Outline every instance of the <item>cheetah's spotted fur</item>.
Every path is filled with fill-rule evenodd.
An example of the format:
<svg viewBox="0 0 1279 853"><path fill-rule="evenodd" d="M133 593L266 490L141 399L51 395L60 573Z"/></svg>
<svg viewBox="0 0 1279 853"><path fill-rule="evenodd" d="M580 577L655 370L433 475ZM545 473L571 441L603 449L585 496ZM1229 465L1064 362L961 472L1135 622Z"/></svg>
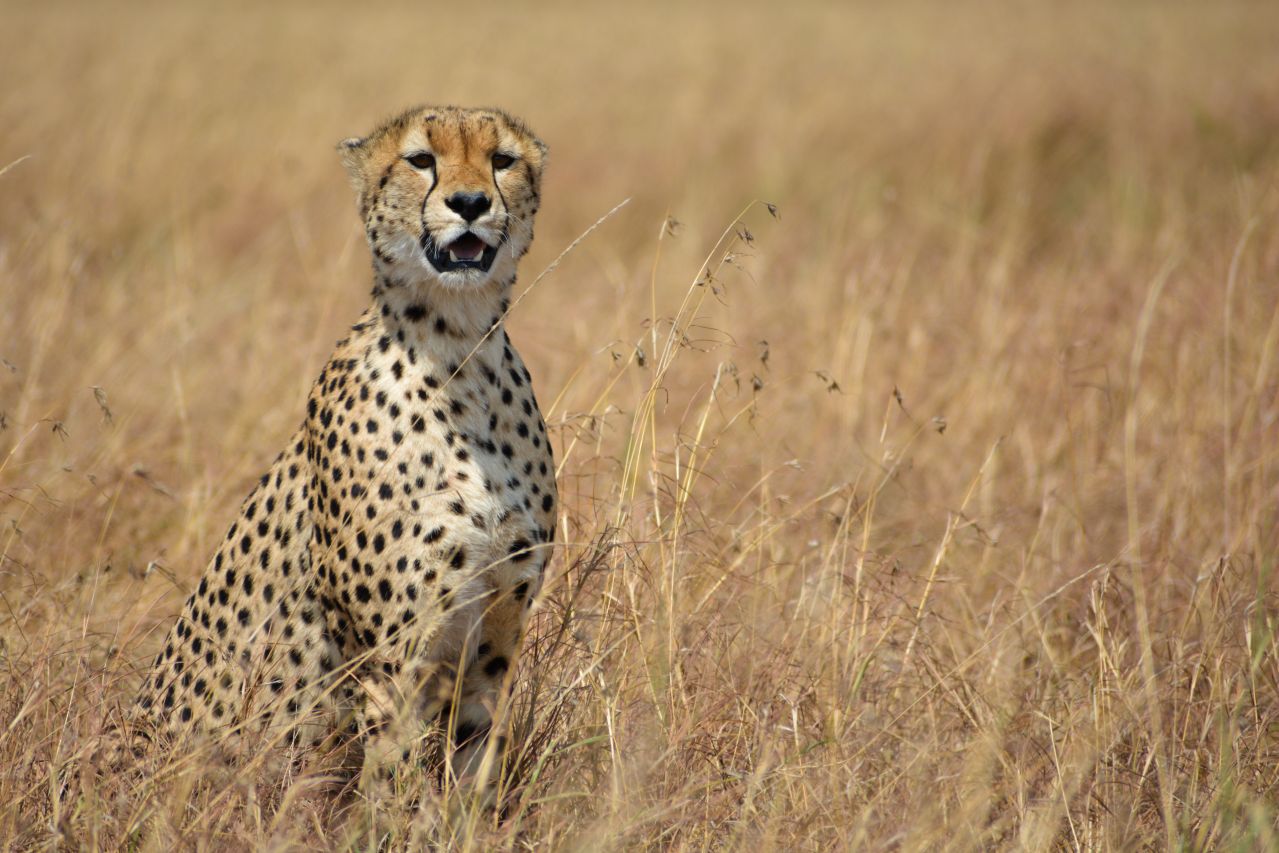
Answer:
<svg viewBox="0 0 1279 853"><path fill-rule="evenodd" d="M358 191L375 273L372 304L339 345L311 390L304 422L248 497L157 657L139 698L140 716L169 738L192 732L286 733L292 742L317 743L335 731L359 730L365 737L366 769L373 736L387 741L377 749L394 762L426 721L442 717L471 756L489 729L504 676L518 651L528 609L540 583L555 528L556 490L551 449L527 371L502 326L518 261L531 242L545 148L523 124L501 111L422 106L404 113L363 139L348 140L339 147Z"/></svg>

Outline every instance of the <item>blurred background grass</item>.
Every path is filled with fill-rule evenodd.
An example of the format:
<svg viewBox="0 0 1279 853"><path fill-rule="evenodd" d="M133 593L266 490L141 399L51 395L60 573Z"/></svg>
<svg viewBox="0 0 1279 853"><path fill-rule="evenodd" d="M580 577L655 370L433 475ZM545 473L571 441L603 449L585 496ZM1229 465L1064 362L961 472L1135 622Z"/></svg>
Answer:
<svg viewBox="0 0 1279 853"><path fill-rule="evenodd" d="M0 534L6 774L0 827L13 845L147 837L226 846L293 843L314 830L250 820L241 800L194 821L158 782L79 807L53 801L48 772L96 733L104 708L120 703L246 491L299 420L308 385L367 297L368 258L334 144L413 102L496 104L525 117L552 149L536 243L522 271L527 284L594 220L631 198L523 300L510 324L558 439L566 542L546 612L581 580L573 644L538 660L549 684L575 684L534 721L555 771L517 788L519 821L488 829L487 844L581 847L1122 847L1274 844L1276 743L1275 556L1279 538L1279 169L1279 14L1271 3L649 4L611 7L552 2L456 8L418 4L5 4L0 49L0 389ZM603 553L606 574L577 579L574 569ZM658 369L668 333L679 360ZM689 291L709 253L714 275Z"/></svg>

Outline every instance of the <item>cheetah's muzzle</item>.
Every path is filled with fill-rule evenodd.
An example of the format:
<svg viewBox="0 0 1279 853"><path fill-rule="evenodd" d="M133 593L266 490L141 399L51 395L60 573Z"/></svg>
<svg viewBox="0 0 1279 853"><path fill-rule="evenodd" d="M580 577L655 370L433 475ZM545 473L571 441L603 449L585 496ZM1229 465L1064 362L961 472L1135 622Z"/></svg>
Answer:
<svg viewBox="0 0 1279 853"><path fill-rule="evenodd" d="M428 232L423 236L422 243L423 249L432 266L439 272L474 269L486 272L490 269L497 255L497 246L491 246L470 231L444 247L438 247Z"/></svg>

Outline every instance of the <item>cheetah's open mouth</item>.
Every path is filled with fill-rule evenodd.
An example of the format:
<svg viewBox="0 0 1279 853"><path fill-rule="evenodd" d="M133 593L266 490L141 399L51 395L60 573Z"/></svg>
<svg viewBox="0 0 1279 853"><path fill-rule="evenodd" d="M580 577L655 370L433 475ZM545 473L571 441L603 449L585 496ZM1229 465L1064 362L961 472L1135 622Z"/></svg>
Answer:
<svg viewBox="0 0 1279 853"><path fill-rule="evenodd" d="M491 267L497 254L497 247L489 245L470 231L443 247L438 246L429 234L425 235L422 242L424 252L433 267L440 272L473 269L487 272Z"/></svg>

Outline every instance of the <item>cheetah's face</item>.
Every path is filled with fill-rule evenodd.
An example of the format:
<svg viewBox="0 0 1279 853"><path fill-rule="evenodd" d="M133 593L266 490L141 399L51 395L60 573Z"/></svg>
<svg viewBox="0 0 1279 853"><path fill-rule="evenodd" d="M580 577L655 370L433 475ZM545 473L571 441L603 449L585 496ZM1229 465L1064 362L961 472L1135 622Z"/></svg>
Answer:
<svg viewBox="0 0 1279 853"><path fill-rule="evenodd" d="M366 139L348 140L341 145L345 162L359 189L367 236L375 257L388 273L405 280L434 280L451 289L468 289L495 280L510 281L516 264L531 242L533 217L537 209L545 146L518 121L499 111L422 107L397 117Z"/></svg>

